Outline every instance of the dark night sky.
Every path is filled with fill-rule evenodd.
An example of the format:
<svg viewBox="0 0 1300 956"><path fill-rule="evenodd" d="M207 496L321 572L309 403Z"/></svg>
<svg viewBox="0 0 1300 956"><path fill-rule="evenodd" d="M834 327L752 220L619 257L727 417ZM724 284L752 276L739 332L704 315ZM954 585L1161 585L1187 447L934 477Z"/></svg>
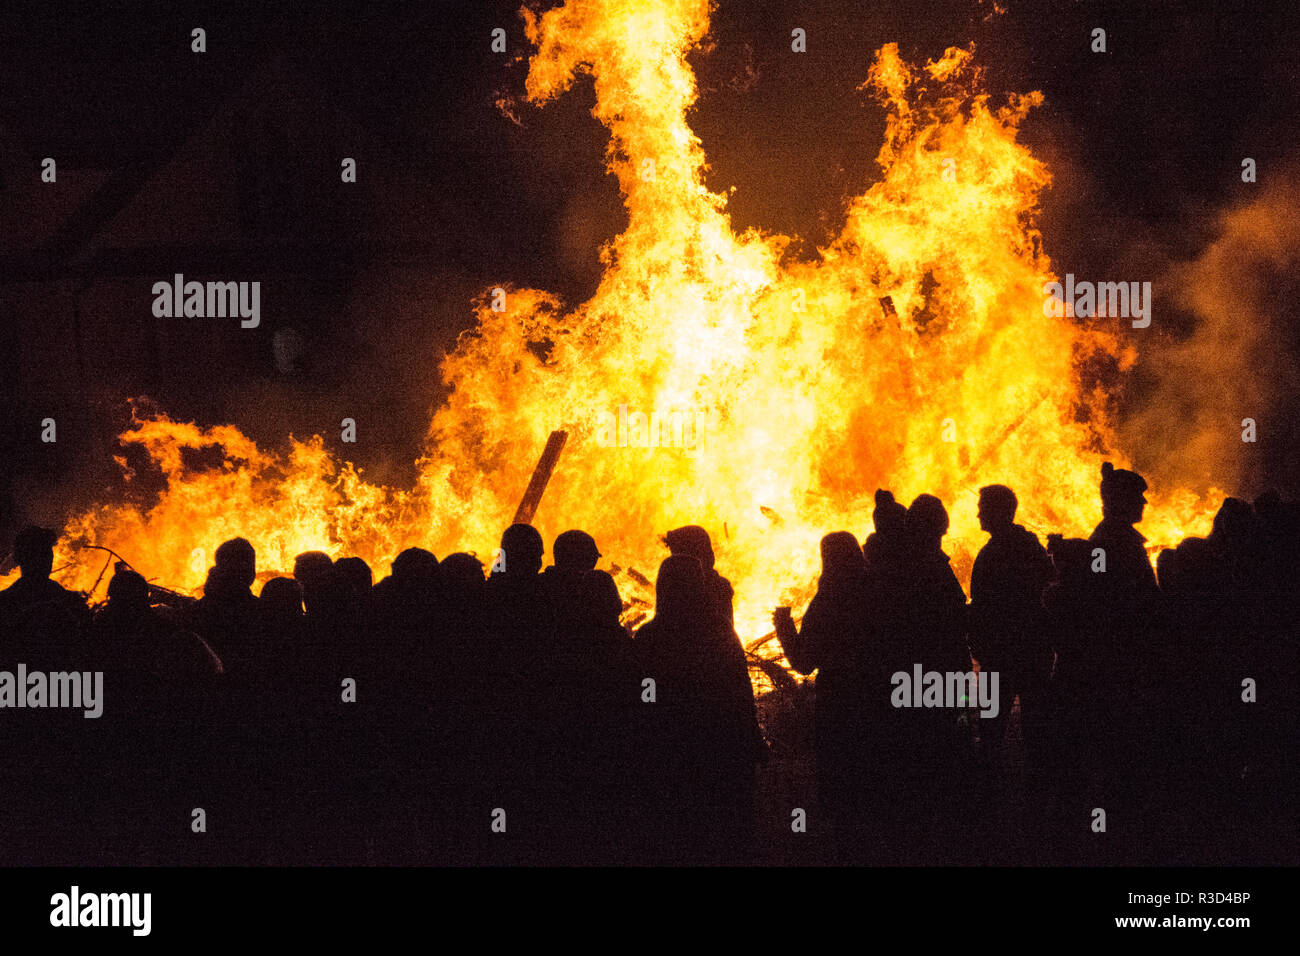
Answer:
<svg viewBox="0 0 1300 956"><path fill-rule="evenodd" d="M293 63L293 74L365 136L360 167L395 166L394 177L420 192L424 241L431 289L417 333L432 341L416 371L399 343L417 327L385 318L388 295L378 294L363 329L324 310L298 324L311 335L322 383L305 407L317 408L322 393L365 393L395 382L404 389L384 451L348 450L397 482L417 452L437 391L432 362L469 321L468 296L503 278L579 300L595 288L598 245L625 222L614 179L603 172L605 133L591 116L590 81L540 110L520 105L515 126L492 105L500 92L521 97L525 66L488 50L492 27L507 28L511 52L527 52L517 2L412 4L132 3L5 5L0 30L0 195L20 189L45 155L59 156L61 174L141 172L143 183L273 56ZM1293 3L1055 2L1005 0L1006 14L985 19L993 4L967 0L889 3L736 0L714 10L711 52L693 55L702 93L692 121L710 159L712 188L738 187L730 205L735 224L797 234L809 251L837 229L844 201L871 181L882 128L881 109L858 87L878 46L894 40L913 61L973 41L991 93L1042 89L1047 100L1024 127L1023 138L1057 175L1043 205L1044 245L1061 273L1128 274L1136 250L1157 248L1162 261L1191 256L1212 238L1210 211L1250 198L1239 174L1241 156L1253 156L1265 177L1295 170L1300 97L1300 8ZM266 373L264 354L250 368L238 354L179 375L134 380L166 409L200 419L228 415L262 441L313 428L310 416L240 407L240 382ZM75 262L96 229L47 223L29 230L11 213L0 248L0 295L15 314L43 308L36 299L76 275ZM387 210L331 210L328 194L291 204L285 235L344 246L381 228ZM34 463L30 430L10 421L0 437L15 498L37 477L57 482L84 468L95 442L80 433L53 464ZM269 146L257 160L276 168L279 182L316 174L306 157L358 154L334 120L305 117L294 141L314 140L303 155ZM46 379L25 368L6 378L0 397L25 412L41 408ZM1270 445L1264 480L1295 490L1293 440ZM335 277L339 298L357 297L364 266L344 256ZM809 30L809 53L792 56L788 38L794 25ZM198 57L188 50L191 27L206 27L209 53ZM1087 40L1094 25L1107 29L1109 54L1091 54ZM1293 312L1278 351L1300 357ZM1293 297L1294 272L1273 277L1279 302ZM103 416L96 406L66 412L92 429ZM199 181L194 192L229 190L229 183ZM41 276L43 283L13 284L17 274ZM1189 332L1174 315L1168 325L1175 335Z"/></svg>

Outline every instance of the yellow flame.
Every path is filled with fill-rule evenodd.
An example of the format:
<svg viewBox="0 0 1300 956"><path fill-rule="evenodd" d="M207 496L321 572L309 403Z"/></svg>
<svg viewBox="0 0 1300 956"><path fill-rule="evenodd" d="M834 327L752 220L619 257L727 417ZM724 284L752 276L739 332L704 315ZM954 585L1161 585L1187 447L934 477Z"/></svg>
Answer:
<svg viewBox="0 0 1300 956"><path fill-rule="evenodd" d="M613 562L651 577L666 551L658 536L681 523L705 524L714 537L719 566L736 584L738 628L749 642L768 634L770 607L807 600L817 573L817 540L828 530L868 531L873 490L889 486L904 503L924 491L947 502L953 522L945 543L963 580L983 539L974 514L978 486L996 481L1016 488L1029 529L1083 535L1099 520L1099 466L1107 457L1122 465L1105 396L1083 386L1078 369L1097 356L1130 368L1135 353L1097 325L1044 316L1042 286L1055 277L1033 222L1039 194L1050 182L1048 170L1017 139L1018 125L1042 95L1011 96L1004 107L991 106L970 50L954 49L919 69L902 61L896 43L881 47L864 84L888 113L878 181L850 202L843 229L812 261L789 261L787 236L732 230L724 196L705 187L706 156L686 120L697 86L685 56L708 32L709 0L572 0L541 15L523 10L532 56L525 91L535 105L559 96L584 72L595 82L595 117L609 129L608 169L619 179L629 227L601 251L606 271L592 299L569 309L545 291L508 287L504 312L485 293L477 323L440 368L453 393L433 419L417 486L406 492L368 484L353 466L332 461L319 439L293 443L287 458L262 452L232 426L204 429L159 417L139 422L122 440L141 445L166 475L167 490L150 510L103 506L69 523L59 562L74 560L75 540L106 544L170 587L198 588L206 568L192 553L240 533L255 543L261 568L289 569L295 553L314 548L364 557L381 575L394 554L410 544L489 555L513 513L549 431L565 427L571 434L535 522L547 539L572 526L590 531ZM680 412L708 423L696 447L621 447L601 425L624 404L630 413ZM1163 486L1155 474L1146 533L1153 549L1206 529L1217 499ZM180 449L222 445L227 462L215 472L186 469ZM87 589L100 568L82 560L64 582ZM646 586L624 570L619 584L643 605L653 601Z"/></svg>

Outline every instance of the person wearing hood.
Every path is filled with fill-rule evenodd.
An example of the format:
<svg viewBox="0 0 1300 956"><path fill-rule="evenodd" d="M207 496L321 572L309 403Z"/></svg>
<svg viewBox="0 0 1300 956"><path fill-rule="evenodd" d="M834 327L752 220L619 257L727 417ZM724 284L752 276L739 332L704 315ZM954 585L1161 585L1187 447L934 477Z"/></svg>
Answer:
<svg viewBox="0 0 1300 956"><path fill-rule="evenodd" d="M906 530L907 508L896 500L892 492L886 489L877 489L874 495L873 525L874 529L863 542L862 549L868 568L874 572L886 569L901 562L907 549Z"/></svg>
<svg viewBox="0 0 1300 956"><path fill-rule="evenodd" d="M968 705L955 711L944 708L896 709L903 745L901 764L905 777L903 805L909 808L900 846L904 859L919 851L923 860L942 863L957 862L967 849L964 839L969 759ZM893 650L910 652L912 664L921 664L923 672L966 673L972 669L967 639L967 598L941 545L950 523L944 504L934 495L920 494L909 505L905 525L909 548L900 578L903 614L900 645Z"/></svg>
<svg viewBox="0 0 1300 956"><path fill-rule="evenodd" d="M216 550L214 564L207 574L203 596L194 608L196 630L214 650L223 663L226 672L234 675L242 685L247 683L256 668L263 664L264 651L261 607L250 589L256 578L256 557L252 543L241 537L236 537L221 544Z"/></svg>
<svg viewBox="0 0 1300 956"><path fill-rule="evenodd" d="M673 556L685 555L693 557L698 561L704 574L705 598L709 613L725 631L735 634L733 601L734 589L730 581L715 570L715 557L708 531L699 526L684 526L668 532L663 539Z"/></svg>
<svg viewBox="0 0 1300 956"><path fill-rule="evenodd" d="M865 797L872 786L865 747L870 723L869 704L887 701L888 678L868 665L870 614L866 566L862 549L851 532L834 532L821 538L822 572L816 593L803 616L801 628L795 625L788 608L778 608L772 619L776 634L793 669L804 675L816 670L814 732L819 804L831 824L835 854L840 862L862 862L864 850Z"/></svg>
<svg viewBox="0 0 1300 956"><path fill-rule="evenodd" d="M682 553L665 558L657 575L655 617L638 630L632 643L641 682L642 795L646 801L644 852L664 863L733 863L748 860L754 835L756 742L758 734L752 688L742 660L738 669L714 608L709 605L707 577L697 558Z"/></svg>

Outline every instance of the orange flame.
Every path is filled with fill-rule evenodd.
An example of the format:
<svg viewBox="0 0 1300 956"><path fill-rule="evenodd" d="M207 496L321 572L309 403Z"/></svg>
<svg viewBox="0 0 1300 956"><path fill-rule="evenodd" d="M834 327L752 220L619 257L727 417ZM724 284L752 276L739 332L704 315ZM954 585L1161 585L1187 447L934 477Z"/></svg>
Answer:
<svg viewBox="0 0 1300 956"><path fill-rule="evenodd" d="M319 439L294 443L286 458L261 451L231 425L207 429L158 417L138 422L121 440L142 446L166 476L166 489L152 509L103 506L69 523L58 563L74 560L77 540L106 544L170 587L199 588L217 543L240 533L255 543L261 568L287 569L303 549L363 556L381 575L394 555L409 545L491 554L551 429L567 428L571 435L535 522L547 540L568 527L586 528L619 566L624 592L646 606L653 598L627 567L652 575L666 551L658 536L681 523L703 524L713 534L720 568L736 584L738 629L750 644L766 633L772 604L798 604L812 595L819 536L836 528L866 534L874 488L890 487L904 503L924 491L947 502L953 522L945 543L963 580L983 539L974 513L981 484L1005 482L1021 494L1020 518L1032 531L1085 535L1099 518L1100 462L1129 463L1117 448L1106 397L1081 383L1080 365L1099 356L1128 369L1136 353L1096 323L1043 316L1043 285L1056 278L1033 223L1039 194L1051 181L1047 168L1016 140L1019 123L1042 96L1033 92L992 107L969 49L954 49L920 69L903 62L894 43L880 49L864 85L888 110L880 180L850 202L843 230L811 261L788 261L788 236L733 231L723 195L705 188L706 156L685 118L697 95L686 55L708 32L709 0L573 0L542 15L523 10L532 56L525 91L538 106L562 94L584 72L595 81L595 115L611 132L607 167L618 179L629 217L627 230L603 248L604 276L592 299L570 309L542 290L507 288L505 311L493 311L490 293L478 306L478 322L441 365L452 396L433 418L416 488L402 491L368 484L352 465L334 462ZM1208 529L1212 500L1152 478L1152 506L1143 528L1153 548ZM665 429L667 447L623 447L607 423L623 404L634 413L679 413L706 423L694 446ZM225 450L221 468L197 472L184 466L180 450L214 444ZM70 586L90 588L99 562L80 562L65 573Z"/></svg>

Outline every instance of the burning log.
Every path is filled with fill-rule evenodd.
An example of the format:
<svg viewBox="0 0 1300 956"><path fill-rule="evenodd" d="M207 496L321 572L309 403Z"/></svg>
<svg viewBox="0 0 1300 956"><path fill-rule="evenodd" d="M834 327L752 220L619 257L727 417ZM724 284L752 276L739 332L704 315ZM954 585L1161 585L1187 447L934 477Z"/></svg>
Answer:
<svg viewBox="0 0 1300 956"><path fill-rule="evenodd" d="M772 684L774 689L780 691L789 691L795 689L798 685L796 679L783 667L778 662L763 658L751 650L746 650L747 665L757 669L763 673Z"/></svg>
<svg viewBox="0 0 1300 956"><path fill-rule="evenodd" d="M628 568L627 573L630 577L643 587L653 590L654 586L653 582L643 574L634 568Z"/></svg>
<svg viewBox="0 0 1300 956"><path fill-rule="evenodd" d="M1014 420L1006 426L1002 430L995 440L987 444L983 451L967 469L963 478L963 483L968 483L974 481L980 470L988 459L1016 432L1020 429L1029 418L1049 397L1049 393L1043 393L1033 404L1028 407Z"/></svg>
<svg viewBox="0 0 1300 956"><path fill-rule="evenodd" d="M536 466L513 520L513 524L531 524L567 438L567 432L562 430L551 431L544 450Z"/></svg>
<svg viewBox="0 0 1300 956"><path fill-rule="evenodd" d="M194 597L161 585L153 581L147 581L150 604L162 604L173 607L185 607L196 602ZM89 591L84 592L88 599L95 593L110 564L114 566L115 574L124 570L139 573L128 561L111 548L98 545L81 544L76 547L82 550L100 550L108 553L109 558Z"/></svg>

